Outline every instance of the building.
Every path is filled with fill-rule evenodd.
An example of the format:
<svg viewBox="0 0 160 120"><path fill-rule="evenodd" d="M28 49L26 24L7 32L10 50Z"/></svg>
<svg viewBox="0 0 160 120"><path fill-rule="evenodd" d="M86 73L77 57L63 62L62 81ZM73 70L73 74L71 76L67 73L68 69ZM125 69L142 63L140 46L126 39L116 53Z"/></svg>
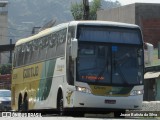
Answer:
<svg viewBox="0 0 160 120"><path fill-rule="evenodd" d="M160 41L160 33L159 35L160 29L160 4L142 3L134 3L136 4L132 4L116 8L114 8L106 10L101 10L97 12L97 19L100 20L114 21L127 23L136 24L140 26L143 32L144 37L144 41L147 42L148 42L154 45L154 47L158 47L157 46L158 41Z"/></svg>
<svg viewBox="0 0 160 120"><path fill-rule="evenodd" d="M156 100L160 100L160 59L158 59L158 44L160 44L160 4L150 3L134 3L136 4L125 5L127 6L122 6L117 8L113 8L105 10L101 10L97 12L97 19L100 20L113 21L118 22L122 22L127 23L136 24L140 26L142 30L144 42L147 42L153 44L154 48L153 57L153 63L150 65L146 65L146 68L148 72L144 75L145 80L144 83L144 92L145 90L144 96L144 100L152 101Z"/></svg>
<svg viewBox="0 0 160 120"><path fill-rule="evenodd" d="M5 1L0 0L0 45L4 45L9 44L9 41L7 35L8 37L8 28L7 30L8 26L8 1L5 0ZM1 64L5 63L9 61L8 58L8 53L4 52L5 51L0 51L0 64ZM1 47L0 49L2 49Z"/></svg>

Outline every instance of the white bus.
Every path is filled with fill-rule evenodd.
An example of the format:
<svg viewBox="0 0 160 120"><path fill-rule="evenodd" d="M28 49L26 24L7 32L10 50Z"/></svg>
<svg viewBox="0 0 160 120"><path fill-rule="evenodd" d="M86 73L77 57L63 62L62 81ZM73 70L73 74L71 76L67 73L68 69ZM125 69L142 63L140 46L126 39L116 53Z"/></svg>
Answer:
<svg viewBox="0 0 160 120"><path fill-rule="evenodd" d="M50 110L57 110L60 115L70 114L68 113L83 115L84 113L115 112L116 117L127 110L136 109L141 109L143 99L144 59L143 42L140 28L136 25L113 22L101 21L72 21L70 22L58 25L40 32L33 36L18 40L15 46L15 50L13 66L12 85L12 106L13 110L23 111L34 110L41 110L45 111Z"/></svg>

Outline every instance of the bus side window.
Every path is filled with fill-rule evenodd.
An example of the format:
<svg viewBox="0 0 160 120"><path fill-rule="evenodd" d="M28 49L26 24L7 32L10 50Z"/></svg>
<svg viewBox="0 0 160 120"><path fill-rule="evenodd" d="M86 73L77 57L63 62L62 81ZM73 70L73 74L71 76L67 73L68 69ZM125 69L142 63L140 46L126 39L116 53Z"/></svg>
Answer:
<svg viewBox="0 0 160 120"><path fill-rule="evenodd" d="M21 51L21 46L17 46L17 52L16 56L17 56L16 66L19 66L19 59Z"/></svg>
<svg viewBox="0 0 160 120"><path fill-rule="evenodd" d="M30 43L26 43L25 48L26 46L25 51L24 60L24 64L29 64L30 63L30 59L31 47L31 43L29 42Z"/></svg>
<svg viewBox="0 0 160 120"><path fill-rule="evenodd" d="M18 62L17 60L17 66L23 65L24 53L25 48L23 47L26 45L20 45L18 49L18 53L17 58Z"/></svg>
<svg viewBox="0 0 160 120"><path fill-rule="evenodd" d="M67 52L66 50L67 54L67 80L69 85L74 85L74 60L73 62L71 55L70 57L71 53L70 54L71 50L70 52L71 47L70 49L71 45L70 47L71 43L71 39L75 38L75 27L74 26L70 26L68 29L67 44Z"/></svg>
<svg viewBox="0 0 160 120"><path fill-rule="evenodd" d="M39 45L40 49L39 50L39 60L44 60L46 57L46 49L47 47L46 42L46 38L44 37L43 36L40 40Z"/></svg>
<svg viewBox="0 0 160 120"><path fill-rule="evenodd" d="M34 40L32 44L33 52L32 50L31 61L34 62L38 60L39 50L39 41L38 40Z"/></svg>
<svg viewBox="0 0 160 120"><path fill-rule="evenodd" d="M70 44L71 43L71 39L74 38L75 38L75 28L76 27L73 26L69 27L68 32L67 40L68 39L67 43Z"/></svg>
<svg viewBox="0 0 160 120"><path fill-rule="evenodd" d="M30 45L31 45L30 48L31 48L30 57L30 63L33 63L34 62L33 57L35 49L34 48L34 41L32 41Z"/></svg>
<svg viewBox="0 0 160 120"><path fill-rule="evenodd" d="M67 47L67 66L66 64L67 68L67 81L69 85L74 85L74 61L73 61L71 56L69 54L69 49L71 48Z"/></svg>
<svg viewBox="0 0 160 120"><path fill-rule="evenodd" d="M18 52L18 50L16 46L14 52L13 64L13 68L17 66L17 59L16 61Z"/></svg>
<svg viewBox="0 0 160 120"><path fill-rule="evenodd" d="M58 33L57 40L57 46L56 53L56 57L61 56L65 54L65 48L66 34L66 29L62 30L61 29Z"/></svg>
<svg viewBox="0 0 160 120"><path fill-rule="evenodd" d="M71 57L70 55L69 57L69 76L68 81L70 85L74 85L74 62Z"/></svg>
<svg viewBox="0 0 160 120"><path fill-rule="evenodd" d="M56 40L56 34L54 33L52 34L48 37L48 46L47 53L46 57L47 59L55 57L56 45L57 41Z"/></svg>

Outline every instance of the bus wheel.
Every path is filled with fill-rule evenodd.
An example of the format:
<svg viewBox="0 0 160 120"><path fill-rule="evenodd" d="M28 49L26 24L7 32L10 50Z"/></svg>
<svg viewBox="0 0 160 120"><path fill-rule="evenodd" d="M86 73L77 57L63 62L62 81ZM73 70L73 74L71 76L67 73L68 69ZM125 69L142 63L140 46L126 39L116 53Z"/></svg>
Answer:
<svg viewBox="0 0 160 120"><path fill-rule="evenodd" d="M62 94L61 93L58 97L58 111L60 116L63 116L64 115L64 111L63 98Z"/></svg>
<svg viewBox="0 0 160 120"><path fill-rule="evenodd" d="M20 92L18 100L18 112L21 112L22 110L22 94Z"/></svg>
<svg viewBox="0 0 160 120"><path fill-rule="evenodd" d="M23 105L23 111L26 111L24 112L28 111L28 97L27 93L24 94Z"/></svg>

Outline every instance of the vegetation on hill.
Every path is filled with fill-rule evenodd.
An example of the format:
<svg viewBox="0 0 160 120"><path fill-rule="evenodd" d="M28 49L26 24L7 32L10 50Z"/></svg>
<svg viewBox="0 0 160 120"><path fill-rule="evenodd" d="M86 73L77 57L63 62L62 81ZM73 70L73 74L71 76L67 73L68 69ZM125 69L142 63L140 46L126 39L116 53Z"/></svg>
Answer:
<svg viewBox="0 0 160 120"><path fill-rule="evenodd" d="M78 4L82 2L82 0L7 0L9 1L9 5L8 10L9 11L8 15L9 21L9 36L13 36L12 37L8 39L11 39L12 38L14 43L17 39L22 38L31 35L32 28L35 27L40 27L44 25L46 23L53 19L56 20L56 24L58 24L64 22L69 21L74 19L71 12L71 5L75 3L79 3ZM113 2L110 0L101 0L101 9L105 9L115 7L120 6L120 3L117 1ZM92 4L91 2L90 5Z"/></svg>

